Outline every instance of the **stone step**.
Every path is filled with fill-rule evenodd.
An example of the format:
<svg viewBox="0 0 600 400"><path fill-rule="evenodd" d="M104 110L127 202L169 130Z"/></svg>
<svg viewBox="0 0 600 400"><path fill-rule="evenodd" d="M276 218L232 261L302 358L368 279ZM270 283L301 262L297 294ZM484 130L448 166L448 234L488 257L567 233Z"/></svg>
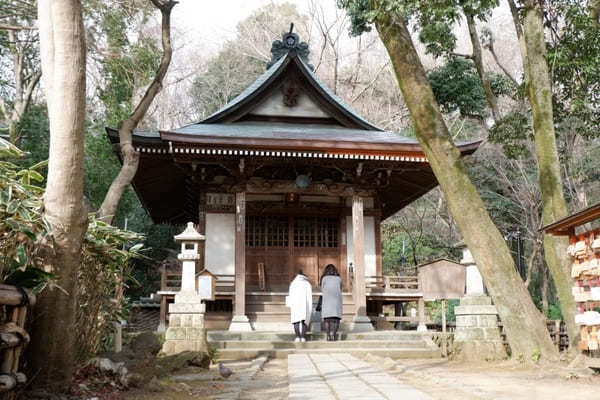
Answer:
<svg viewBox="0 0 600 400"><path fill-rule="evenodd" d="M275 331L271 332L263 331L240 332L220 331L215 330L207 332L207 339L209 342L224 341L272 341L276 342L287 341L293 341L294 335L290 323L288 331L283 332ZM422 333L414 331L397 331L392 330L388 331L379 331L360 333L340 332L339 337L342 340L356 340L403 341L413 340L417 341L430 340L430 335L426 333ZM309 341L324 341L326 337L326 333L315 333L309 332L307 335Z"/></svg>
<svg viewBox="0 0 600 400"><path fill-rule="evenodd" d="M283 349L225 349L217 350L217 355L220 360L233 360L252 359L263 355L272 358L286 358L291 354L323 354L340 353L349 354L360 357L365 356L368 354L395 359L426 358L441 358L441 352L439 349L427 348L364 348L360 347L351 349L345 348L335 348L313 349L305 348Z"/></svg>
<svg viewBox="0 0 600 400"><path fill-rule="evenodd" d="M302 343L297 343L292 340L286 341L211 341L210 344L219 350L224 349L260 349L264 350L271 349L343 349L362 348L367 349L404 348L408 349L423 348L427 347L426 341L420 340L395 340L391 341L367 340L340 340L332 342L325 341L324 338L321 340L312 340Z"/></svg>
<svg viewBox="0 0 600 400"><path fill-rule="evenodd" d="M246 305L246 314L257 313L263 313L274 312L286 314L290 315L290 309L283 304L277 305L272 305L253 304L251 305ZM355 314L355 309L354 305L348 305L344 304L342 310L343 314Z"/></svg>
<svg viewBox="0 0 600 400"><path fill-rule="evenodd" d="M285 298L289 293L267 292L255 292L252 294L246 294L246 304L256 303L271 302L285 302ZM351 293L344 293L342 294L344 304L355 304ZM316 303L319 297L319 294L313 292L313 302Z"/></svg>

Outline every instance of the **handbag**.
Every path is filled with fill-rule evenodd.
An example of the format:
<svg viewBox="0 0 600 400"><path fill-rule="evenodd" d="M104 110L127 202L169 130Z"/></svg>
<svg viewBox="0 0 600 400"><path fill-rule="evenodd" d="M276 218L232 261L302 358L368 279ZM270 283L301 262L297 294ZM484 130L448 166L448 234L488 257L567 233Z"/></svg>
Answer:
<svg viewBox="0 0 600 400"><path fill-rule="evenodd" d="M315 309L316 312L321 312L322 308L322 296L319 296L319 298L316 306Z"/></svg>

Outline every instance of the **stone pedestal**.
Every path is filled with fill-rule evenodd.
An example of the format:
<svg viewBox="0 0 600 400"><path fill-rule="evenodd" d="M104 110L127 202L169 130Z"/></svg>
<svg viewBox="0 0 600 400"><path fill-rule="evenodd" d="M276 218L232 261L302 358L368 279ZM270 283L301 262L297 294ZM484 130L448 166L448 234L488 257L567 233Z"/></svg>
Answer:
<svg viewBox="0 0 600 400"><path fill-rule="evenodd" d="M205 304L202 304L200 298L193 293L180 293L176 295L175 303L169 305L169 326L165 335L165 342L163 346L163 352L167 354L174 354L186 351L198 351L203 352L207 351L206 332L204 322ZM181 302L182 300L192 301L195 295L197 302ZM179 297L180 303L176 297L183 295L183 299Z"/></svg>
<svg viewBox="0 0 600 400"><path fill-rule="evenodd" d="M167 354L174 354L186 351L207 351L206 332L204 324L205 304L202 303L201 298L195 291L181 291L175 295L175 303L169 305L169 326L166 332L165 338L166 340L163 346L163 352Z"/></svg>
<svg viewBox="0 0 600 400"><path fill-rule="evenodd" d="M374 330L373 326L369 317L361 315L356 315L353 320L350 326L350 332L358 332L358 333L375 331Z"/></svg>
<svg viewBox="0 0 600 400"><path fill-rule="evenodd" d="M247 316L245 315L234 315L231 322L229 329L229 331L236 332L248 332L253 331L252 327Z"/></svg>
<svg viewBox="0 0 600 400"><path fill-rule="evenodd" d="M506 358L506 352L500 334L498 326L497 310L495 306L491 304L491 297L480 294L478 295L469 295L461 299L460 306L455 307L454 311L456 316L456 329L454 335L454 351L456 359L468 361L478 361L485 360L487 361L498 360Z"/></svg>

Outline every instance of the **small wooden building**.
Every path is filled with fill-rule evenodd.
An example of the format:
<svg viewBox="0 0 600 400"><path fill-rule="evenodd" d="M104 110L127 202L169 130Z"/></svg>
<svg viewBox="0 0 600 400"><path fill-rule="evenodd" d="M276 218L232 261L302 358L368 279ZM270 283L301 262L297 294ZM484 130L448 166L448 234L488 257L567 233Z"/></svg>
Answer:
<svg viewBox="0 0 600 400"><path fill-rule="evenodd" d="M275 308L294 276L302 269L316 288L325 266L331 263L339 270L348 299L349 314L364 315L369 294L365 284L369 277L382 276L380 222L438 185L436 179L418 142L374 126L348 107L317 78L308 60L308 46L291 31L273 43L272 56L266 72L237 97L203 121L179 128L152 132L136 132L133 139L136 150L140 153L139 169L132 184L145 209L155 223L183 224L192 220L207 239L203 250L205 267L217 276L217 299L233 301L233 315L242 319L247 316L254 325L261 320L275 322L288 320L288 310ZM458 145L462 155L471 154L478 148L479 142ZM116 150L118 146L118 131L108 128L108 135Z"/></svg>

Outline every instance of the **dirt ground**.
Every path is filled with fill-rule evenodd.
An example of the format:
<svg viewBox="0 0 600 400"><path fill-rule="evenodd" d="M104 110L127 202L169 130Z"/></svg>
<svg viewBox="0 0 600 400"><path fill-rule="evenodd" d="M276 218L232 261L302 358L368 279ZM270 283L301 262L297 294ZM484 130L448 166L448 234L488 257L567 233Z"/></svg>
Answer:
<svg viewBox="0 0 600 400"><path fill-rule="evenodd" d="M568 370L562 365L531 366L512 361L493 363L468 364L442 360L401 360L392 367L382 359L372 357L365 359L376 367L384 370L404 383L421 390L437 400L521 400L542 400L555 399L563 400L600 399L600 376L595 375L584 369L578 370ZM262 369L252 371L250 361L225 364L235 372L228 380L221 379L214 365L209 372L192 369L181 371L178 374L154 383L145 388L122 393L120 398L131 400L180 400L203 399L283 400L288 398L287 362L284 358L266 361Z"/></svg>
<svg viewBox="0 0 600 400"><path fill-rule="evenodd" d="M218 367L213 365L208 372L190 368L140 389L123 392L120 398L130 400L180 400L203 399L209 400L225 399L254 400L283 400L288 398L287 365L287 360L275 359L265 363L261 369L253 370L251 361L233 362L223 363L234 372L230 378L226 379L221 378L218 373Z"/></svg>
<svg viewBox="0 0 600 400"><path fill-rule="evenodd" d="M399 363L407 369L403 372L397 371L387 371L401 381L427 393L435 399L458 400L492 399L497 400L539 400L558 399L563 400L600 399L600 377L585 369L575 370L568 370L563 365L524 365L512 360L494 363L467 364L443 360L403 360Z"/></svg>

